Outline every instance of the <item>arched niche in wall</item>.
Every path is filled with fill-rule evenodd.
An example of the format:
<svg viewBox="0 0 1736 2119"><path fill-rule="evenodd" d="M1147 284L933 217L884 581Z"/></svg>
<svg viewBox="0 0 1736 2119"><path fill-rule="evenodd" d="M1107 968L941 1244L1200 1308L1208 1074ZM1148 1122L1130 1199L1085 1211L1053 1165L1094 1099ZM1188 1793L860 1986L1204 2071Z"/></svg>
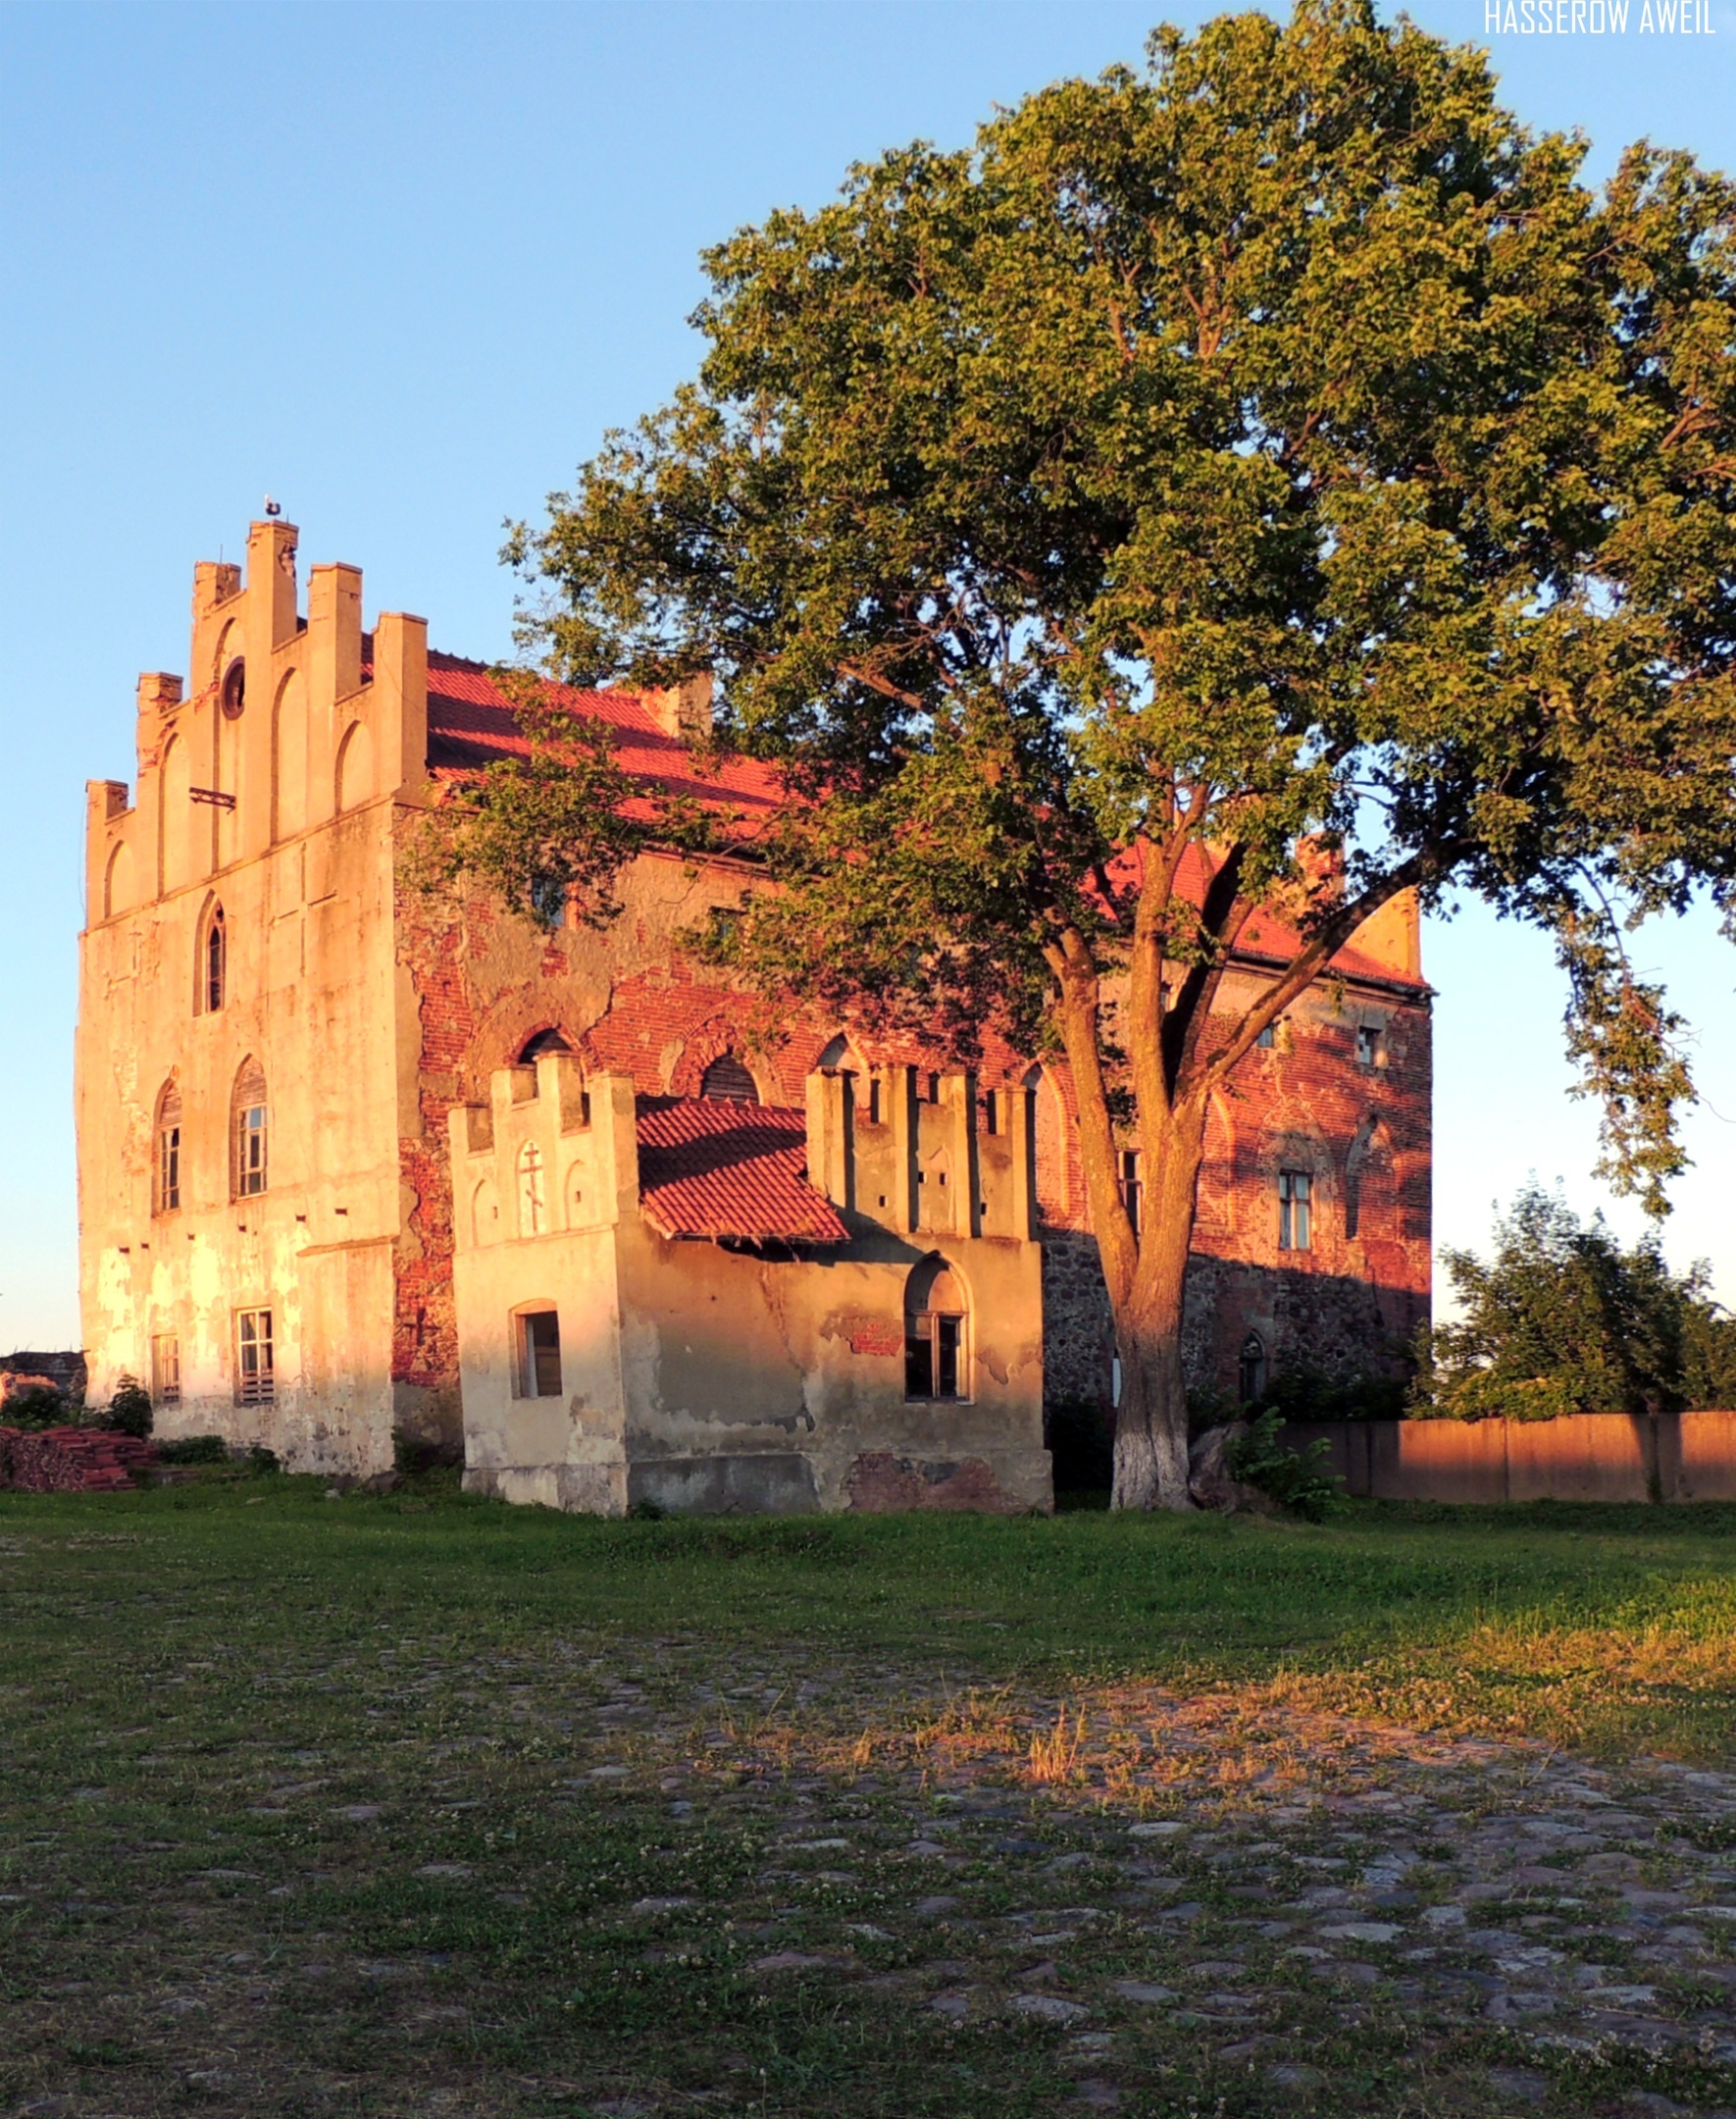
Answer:
<svg viewBox="0 0 1736 2119"><path fill-rule="evenodd" d="M351 724L341 742L336 758L334 795L336 810L340 813L353 809L370 799L376 791L373 738L366 725L359 721Z"/></svg>
<svg viewBox="0 0 1736 2119"><path fill-rule="evenodd" d="M171 737L162 755L159 771L159 855L163 891L174 891L204 873L204 864L195 858L195 825L190 792L193 784L190 749L187 741L179 735Z"/></svg>
<svg viewBox="0 0 1736 2119"><path fill-rule="evenodd" d="M244 689L244 634L240 622L232 619L225 628L218 642L206 682L218 690L221 698L226 698L236 682L230 673L240 664L242 671L240 682Z"/></svg>
<svg viewBox="0 0 1736 2119"><path fill-rule="evenodd" d="M134 859L128 843L123 839L112 851L105 868L102 916L108 918L129 908L137 903L137 880Z"/></svg>
<svg viewBox="0 0 1736 2119"><path fill-rule="evenodd" d="M1344 1184L1344 1228L1347 1239L1389 1238L1399 1233L1394 1225L1395 1196L1391 1130L1377 1113L1371 1113L1357 1129L1346 1158Z"/></svg>
<svg viewBox="0 0 1736 2119"><path fill-rule="evenodd" d="M1065 1115L1058 1087L1045 1069L1035 1065L1025 1074L1023 1086L1032 1092L1037 1199L1041 1220L1048 1226L1067 1226L1072 1218Z"/></svg>
<svg viewBox="0 0 1736 2119"><path fill-rule="evenodd" d="M485 1178L474 1189L471 1200L471 1230L473 1243L479 1246L488 1245L499 1239L498 1198L493 1183Z"/></svg>
<svg viewBox="0 0 1736 2119"><path fill-rule="evenodd" d="M273 728L273 840L292 838L304 829L308 820L308 718L306 690L299 673L292 670L284 677L274 703Z"/></svg>

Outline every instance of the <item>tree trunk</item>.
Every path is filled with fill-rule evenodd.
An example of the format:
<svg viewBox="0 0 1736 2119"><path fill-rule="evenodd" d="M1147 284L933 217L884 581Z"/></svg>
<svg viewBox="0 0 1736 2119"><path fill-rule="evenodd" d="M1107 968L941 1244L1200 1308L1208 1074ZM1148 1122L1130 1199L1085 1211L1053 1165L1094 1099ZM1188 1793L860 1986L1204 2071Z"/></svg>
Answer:
<svg viewBox="0 0 1736 2119"><path fill-rule="evenodd" d="M1203 1134L1203 1120L1184 1111L1166 1130L1167 1138L1145 1150L1144 1164L1156 1178L1146 1194L1137 1271L1123 1301L1112 1305L1121 1370L1121 1395L1115 1428L1113 1508L1188 1510L1192 1505L1188 1480L1189 1426L1182 1354L1183 1314Z"/></svg>

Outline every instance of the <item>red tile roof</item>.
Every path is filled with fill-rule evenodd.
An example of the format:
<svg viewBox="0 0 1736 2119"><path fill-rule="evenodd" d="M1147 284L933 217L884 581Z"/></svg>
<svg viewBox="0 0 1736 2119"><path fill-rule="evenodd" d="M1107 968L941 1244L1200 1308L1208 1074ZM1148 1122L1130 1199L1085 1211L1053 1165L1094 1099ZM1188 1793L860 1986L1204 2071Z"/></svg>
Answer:
<svg viewBox="0 0 1736 2119"><path fill-rule="evenodd" d="M834 1207L805 1181L806 1124L802 1111L711 1099L639 1097L637 1102L640 1208L646 1219L665 1237L732 1238L829 1246L847 1242L849 1233Z"/></svg>
<svg viewBox="0 0 1736 2119"><path fill-rule="evenodd" d="M663 731L646 700L632 693L584 691L548 684L548 695L586 716L610 724L615 734L615 759L626 774L665 791L737 811L746 836L766 823L779 806L782 792L776 774L764 764L736 755L699 762L683 742ZM528 755L529 747L517 724L510 702L494 684L487 665L431 649L429 656L429 768L434 772L472 770L502 756Z"/></svg>
<svg viewBox="0 0 1736 2119"><path fill-rule="evenodd" d="M664 732L644 698L626 692L578 690L549 684L549 696L614 728L616 761L628 776L734 815L734 837L749 841L768 825L785 799L777 773L764 763L735 754L699 760L681 740ZM488 665L431 649L429 654L428 767L435 773L473 770L496 758L530 753L509 701L493 682ZM1263 907L1246 922L1233 954L1246 959L1287 964L1301 945L1294 927ZM1337 952L1331 966L1339 975L1426 990L1426 981L1371 956L1352 943ZM1205 887L1205 859L1198 848L1188 850L1178 881L1181 893L1198 903ZM364 676L371 676L372 636L363 635ZM1118 873L1136 856L1125 853L1111 867Z"/></svg>

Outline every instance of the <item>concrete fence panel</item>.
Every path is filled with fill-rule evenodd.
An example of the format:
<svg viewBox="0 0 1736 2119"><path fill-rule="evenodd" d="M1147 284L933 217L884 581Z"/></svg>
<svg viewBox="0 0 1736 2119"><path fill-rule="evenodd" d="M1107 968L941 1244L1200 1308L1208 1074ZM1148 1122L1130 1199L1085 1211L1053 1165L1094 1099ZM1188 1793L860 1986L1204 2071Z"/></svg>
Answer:
<svg viewBox="0 0 1736 2119"><path fill-rule="evenodd" d="M1736 1501L1736 1411L1707 1411L1679 1416L1680 1433L1673 1497L1686 1501Z"/></svg>
<svg viewBox="0 0 1736 2119"><path fill-rule="evenodd" d="M1567 1417L1543 1422L1429 1421L1298 1423L1282 1429L1285 1444L1302 1454L1317 1439L1329 1444L1329 1469L1343 1479L1351 1496L1461 1503L1491 1503L1548 1499L1588 1502L1736 1501L1736 1411L1709 1411L1659 1416L1606 1415Z"/></svg>

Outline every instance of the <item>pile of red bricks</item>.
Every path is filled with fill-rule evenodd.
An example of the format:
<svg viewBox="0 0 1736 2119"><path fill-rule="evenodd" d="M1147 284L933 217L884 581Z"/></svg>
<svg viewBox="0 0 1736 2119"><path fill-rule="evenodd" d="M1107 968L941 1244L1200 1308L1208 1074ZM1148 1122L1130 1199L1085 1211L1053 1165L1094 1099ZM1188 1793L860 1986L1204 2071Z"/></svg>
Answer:
<svg viewBox="0 0 1736 2119"><path fill-rule="evenodd" d="M0 1425L0 1487L28 1492L129 1490L135 1474L156 1462L156 1447L148 1440L95 1429L67 1426L32 1432Z"/></svg>

